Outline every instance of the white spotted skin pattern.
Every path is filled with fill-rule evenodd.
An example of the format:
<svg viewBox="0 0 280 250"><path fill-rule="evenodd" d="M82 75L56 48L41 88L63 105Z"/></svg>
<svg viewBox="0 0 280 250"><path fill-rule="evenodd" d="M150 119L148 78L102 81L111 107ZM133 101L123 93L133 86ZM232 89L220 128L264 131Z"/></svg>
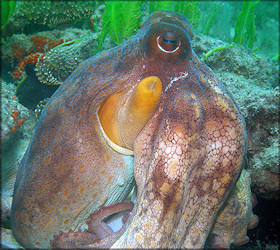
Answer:
<svg viewBox="0 0 280 250"><path fill-rule="evenodd" d="M217 81L208 97L208 102L202 105L199 96L193 93L189 95L181 92L177 93L176 100L171 103L166 103L162 108L162 112L158 111L139 136L135 143L135 164L134 169L138 192L137 200L130 225L113 247L174 247L199 248L203 247L219 210L239 175L245 150L245 133L243 120L227 96L213 91L219 89ZM214 85L213 81L208 81L209 86ZM153 135L153 131L157 131L157 135Z"/></svg>

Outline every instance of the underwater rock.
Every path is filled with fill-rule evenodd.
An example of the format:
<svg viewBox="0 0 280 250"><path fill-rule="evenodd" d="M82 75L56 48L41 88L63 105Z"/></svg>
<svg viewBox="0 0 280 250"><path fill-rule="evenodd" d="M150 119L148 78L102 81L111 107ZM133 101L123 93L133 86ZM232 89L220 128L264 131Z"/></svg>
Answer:
<svg viewBox="0 0 280 250"><path fill-rule="evenodd" d="M243 86L242 92L240 90L238 95L236 92L236 100L239 104L241 108L241 111L245 117L248 133L248 167L251 172L252 184L252 188L256 194L257 194L261 197L279 199L280 185L279 156L279 97L280 99L279 87L272 89L265 89L256 86L249 88L253 85ZM238 89L238 83L233 88Z"/></svg>
<svg viewBox="0 0 280 250"><path fill-rule="evenodd" d="M21 245L16 242L12 233L11 229L3 228L1 228L1 247L4 249L24 249Z"/></svg>
<svg viewBox="0 0 280 250"><path fill-rule="evenodd" d="M279 87L267 89L254 85L253 80L246 79L242 76L234 76L229 73L224 73L220 78L222 82L227 82L227 86L230 90L240 108L241 112L245 118L248 135L248 152L247 156L248 160L248 168L251 172L252 184L252 190L254 192L262 197L278 199L280 198L279 193L280 189L279 182L280 178L279 167L279 99L280 95L279 91ZM258 80L257 75L255 79L256 83Z"/></svg>
<svg viewBox="0 0 280 250"><path fill-rule="evenodd" d="M261 54L254 53L250 50L242 46L234 45L234 46L215 52L205 59L205 63L216 73L230 73L237 77L242 76L246 78L244 79L251 80L249 83L244 82L244 85L248 85L252 87L256 85L265 89L279 86L279 66L272 62L270 58L265 56ZM198 34L194 36L192 41L194 49L199 56L203 57L203 53L204 54L215 48L223 46L230 45L229 44L218 39L214 38L202 34ZM230 83L224 82L227 87Z"/></svg>
<svg viewBox="0 0 280 250"><path fill-rule="evenodd" d="M255 193L264 198L275 198L280 199L280 182L279 178L280 174L279 165L279 139L275 138L275 140L271 146L263 149L261 152L255 154L251 160L251 165L250 169L251 171L251 175L254 181L252 184L252 188L254 189Z"/></svg>
<svg viewBox="0 0 280 250"><path fill-rule="evenodd" d="M13 84L8 84L1 79L1 118L1 142L5 150L5 144L7 144L9 140L11 140L17 136L20 133L24 134L27 133L29 137L33 132L25 131L22 129L30 126L30 120L32 124L32 115L30 111L25 107L18 102L18 99L15 93L16 89ZM35 126L35 124L32 125Z"/></svg>
<svg viewBox="0 0 280 250"><path fill-rule="evenodd" d="M2 185L1 190L1 222L6 222L8 223L10 215L12 202L12 198L13 192L16 176L15 174L12 174L7 180L5 185ZM13 167L16 169L18 168L18 163L17 165Z"/></svg>
<svg viewBox="0 0 280 250"><path fill-rule="evenodd" d="M35 128L36 124L34 113L19 103L15 93L15 86L12 84L8 84L1 79L1 144L1 156L2 160L1 171L1 220L5 221L9 215L12 200L13 188L15 180L15 175L20 161L28 145Z"/></svg>

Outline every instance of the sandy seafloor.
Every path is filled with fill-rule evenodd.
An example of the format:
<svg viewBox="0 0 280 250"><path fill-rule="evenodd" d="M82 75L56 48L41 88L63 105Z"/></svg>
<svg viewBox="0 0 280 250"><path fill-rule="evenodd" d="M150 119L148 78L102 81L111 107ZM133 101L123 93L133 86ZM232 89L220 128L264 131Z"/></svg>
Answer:
<svg viewBox="0 0 280 250"><path fill-rule="evenodd" d="M254 229L249 231L250 242L242 247L230 247L240 249L249 249L253 248L260 249L279 249L279 226L280 222L279 197L279 109L280 94L279 89L279 64L263 54L254 54L249 50L237 45L214 53L207 58L205 62L213 71L232 94L246 121L248 133L248 163L246 167L251 173L252 182L251 187L258 201L253 213L258 215L260 219L259 225ZM45 85L39 81L35 71L35 65L27 65L25 69L26 79L17 90L11 77L11 73L15 68L15 61L11 48L14 43L18 43L27 50L31 48L30 37L36 35L46 37L56 41L61 37L65 40L71 40L83 37L85 38L71 46L50 50L49 54L51 59L41 66L48 69L53 77L61 80L68 76L79 63L93 54L92 45L96 38L96 32L89 30L90 24L84 26L80 24L76 27L60 26L51 30L38 31L31 34L13 34L2 48L1 69L1 125L2 195L2 217L5 227L10 227L6 217L9 210L9 206L11 201L13 176L35 128L37 119L34 111L38 102L46 97L50 97L57 87ZM194 51L201 57L213 48L226 45L223 41L197 33L192 40ZM23 125L19 126L14 133L10 132L16 124L16 120L10 116L15 109L20 111L19 119L24 119ZM106 39L104 46L105 49L115 46L110 39ZM60 70L50 66L53 61L60 65ZM69 62L69 67L64 66L62 62ZM99 13L95 12L95 17L100 19ZM64 76L62 72L67 72ZM73 61L74 56L77 60Z"/></svg>

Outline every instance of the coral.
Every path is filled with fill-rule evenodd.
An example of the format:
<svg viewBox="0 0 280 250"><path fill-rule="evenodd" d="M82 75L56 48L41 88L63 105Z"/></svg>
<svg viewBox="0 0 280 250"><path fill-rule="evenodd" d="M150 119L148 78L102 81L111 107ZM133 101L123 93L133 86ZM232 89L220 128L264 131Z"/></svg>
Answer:
<svg viewBox="0 0 280 250"><path fill-rule="evenodd" d="M64 42L63 38L60 38L58 42L54 41L52 41L49 37L48 40L48 50L49 50L63 43ZM68 40L65 40L66 43Z"/></svg>
<svg viewBox="0 0 280 250"><path fill-rule="evenodd" d="M50 98L45 98L45 99L39 102L36 107L34 111L35 113L35 115L37 119L38 120L44 107Z"/></svg>
<svg viewBox="0 0 280 250"><path fill-rule="evenodd" d="M39 61L42 61L45 55L45 53L41 54L42 53L34 53L36 54L31 53L30 55L26 57L19 63L18 63L17 67L13 72L11 76L12 78L16 80L20 80L23 76L23 74L25 67L27 64L31 64L35 65L39 59Z"/></svg>
<svg viewBox="0 0 280 250"><path fill-rule="evenodd" d="M11 77L16 80L18 81L19 80L22 78L22 71L18 70L20 69L15 69L12 74Z"/></svg>
<svg viewBox="0 0 280 250"><path fill-rule="evenodd" d="M11 133L13 133L17 131L20 126L24 123L24 119L20 117L20 111L16 110L14 110L11 115L11 116L15 122L14 126L11 129Z"/></svg>
<svg viewBox="0 0 280 250"><path fill-rule="evenodd" d="M30 40L31 41L34 43L35 49L36 52L40 52L43 53L46 45L47 45L48 42L47 39L46 39L42 36L33 36L35 37L31 37Z"/></svg>
<svg viewBox="0 0 280 250"><path fill-rule="evenodd" d="M12 44L12 53L14 58L15 58L19 61L20 61L26 56L26 52L25 49L21 48L19 44Z"/></svg>
<svg viewBox="0 0 280 250"><path fill-rule="evenodd" d="M43 36L38 36L38 35L30 38L30 42L31 40L34 44L35 48L35 52L37 52L42 53L47 51L63 43L65 41L63 40L65 39L61 38L56 42L55 40L51 40L50 38L47 39ZM32 47L30 50L34 51L34 49ZM65 43L67 41L66 39Z"/></svg>
<svg viewBox="0 0 280 250"><path fill-rule="evenodd" d="M94 36L87 36L82 40L66 46L59 46L61 47L51 49L46 55L42 61L38 61L35 68L36 75L39 80L43 83L49 85L60 85L74 70L78 65L78 64L82 62L94 54L92 47L96 37Z"/></svg>
<svg viewBox="0 0 280 250"><path fill-rule="evenodd" d="M47 39L43 36L37 36L30 37L30 41L35 45L29 49L30 55L29 55L22 59L23 55L22 50L17 44L13 44L14 47L13 54L20 62L18 63L16 68L11 75L13 79L18 80L22 79L23 78L23 74L25 67L27 64L31 64L35 65L38 61L42 61L44 58L46 54L44 52L49 50L63 43L65 39L61 38L58 41L52 40L49 38ZM32 53L32 52L36 52L37 53Z"/></svg>
<svg viewBox="0 0 280 250"><path fill-rule="evenodd" d="M79 20L88 16L92 14L94 10L95 6L95 1L26 1L20 2L17 6L17 13L15 13L14 17L18 18L20 17L28 20L34 23L39 24L49 24L51 25L67 23Z"/></svg>

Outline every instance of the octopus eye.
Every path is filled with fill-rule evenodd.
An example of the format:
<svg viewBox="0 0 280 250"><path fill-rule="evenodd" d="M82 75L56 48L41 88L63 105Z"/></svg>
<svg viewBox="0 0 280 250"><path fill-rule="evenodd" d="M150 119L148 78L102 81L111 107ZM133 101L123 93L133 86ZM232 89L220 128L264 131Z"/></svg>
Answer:
<svg viewBox="0 0 280 250"><path fill-rule="evenodd" d="M163 52L168 53L173 53L178 50L181 44L181 42L174 33L168 32L162 34L157 37L157 44L158 46Z"/></svg>

